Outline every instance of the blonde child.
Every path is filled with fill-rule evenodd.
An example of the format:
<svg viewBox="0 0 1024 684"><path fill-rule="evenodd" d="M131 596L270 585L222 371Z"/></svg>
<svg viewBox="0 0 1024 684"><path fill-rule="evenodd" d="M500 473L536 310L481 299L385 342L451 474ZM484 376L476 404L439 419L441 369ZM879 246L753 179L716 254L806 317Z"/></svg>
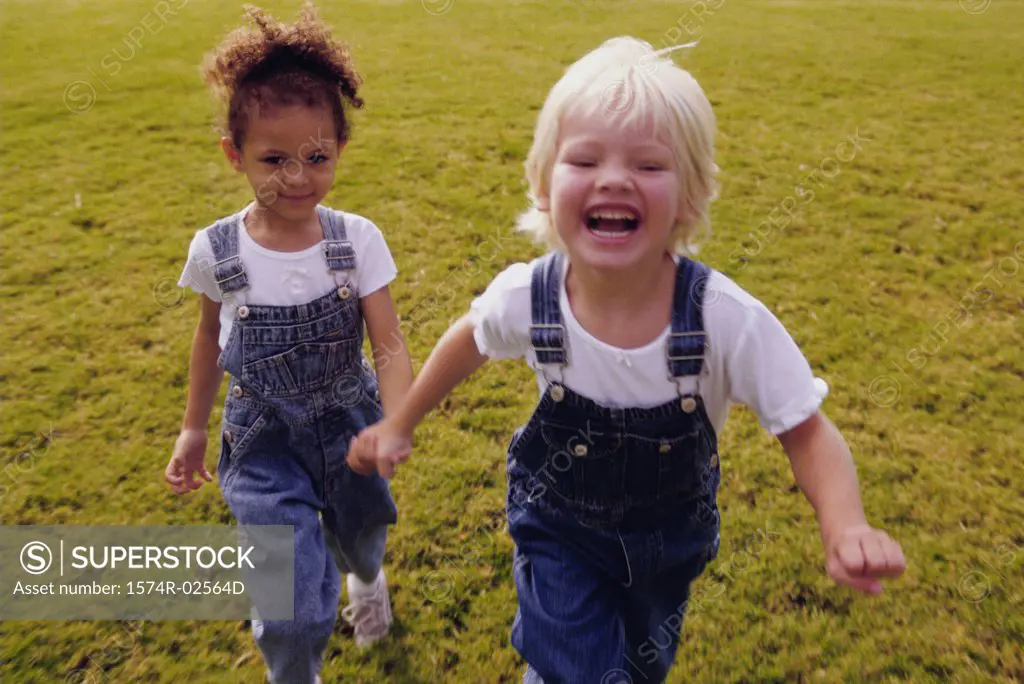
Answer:
<svg viewBox="0 0 1024 684"><path fill-rule="evenodd" d="M218 471L223 495L240 525L294 525L294 620L254 620L253 632L274 684L318 682L323 653L334 624L341 590L339 572L346 573L350 604L342 614L354 626L356 645L367 646L387 633L392 616L382 564L388 525L396 521L396 510L385 478L353 473L345 462L351 437L392 411L411 384L412 372L387 284L396 276L395 264L379 229L366 218L320 205L334 180L340 154L349 140L349 110L363 106L356 90L362 84L346 48L333 40L308 3L295 25L279 24L257 9L249 9L255 28L235 30L207 59L203 75L227 105L226 133L220 144L232 167L245 175L256 197L248 206L196 233L180 283L202 294L202 307L192 349L188 402L181 431L164 477L178 494L196 489L211 478L204 465L208 417L225 370L231 375L225 404ZM374 349L379 382L361 353L364 321Z"/></svg>
<svg viewBox="0 0 1024 684"><path fill-rule="evenodd" d="M520 219L520 227L547 242L551 252L533 262L514 264L501 273L439 342L400 408L361 434L348 455L353 469L388 476L409 456L414 426L450 392L488 359L524 357L537 376L540 400L530 420L514 433L507 453L509 530L516 545L514 574L519 603L511 640L528 664L525 682L663 681L672 665L691 583L718 552L720 523L715 494L720 481L718 439L731 403L747 404L787 450L797 481L817 512L829 573L836 581L869 593L881 592L880 578L901 575L905 562L899 545L866 522L850 452L836 428L818 409L825 392L791 337L767 308L724 275L684 256L715 198L714 118L710 104L696 80L646 43L629 37L610 40L572 65L547 96L525 167L533 207Z"/></svg>

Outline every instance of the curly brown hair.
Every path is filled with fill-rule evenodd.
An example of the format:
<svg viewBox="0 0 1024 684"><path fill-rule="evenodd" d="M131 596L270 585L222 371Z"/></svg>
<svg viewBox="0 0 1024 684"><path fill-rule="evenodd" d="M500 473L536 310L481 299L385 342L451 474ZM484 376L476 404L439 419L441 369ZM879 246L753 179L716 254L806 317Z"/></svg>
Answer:
<svg viewBox="0 0 1024 684"><path fill-rule="evenodd" d="M348 140L350 131L345 104L360 109L364 103L356 92L362 81L355 69L347 47L332 38L328 29L322 24L312 3L307 0L296 23L289 25L277 22L263 11L250 5L244 7L256 28L237 28L212 52L206 56L202 70L204 80L222 103L227 105L226 131L237 149L241 148L251 115L279 106L300 105L311 107L327 106L332 110L339 145Z"/></svg>

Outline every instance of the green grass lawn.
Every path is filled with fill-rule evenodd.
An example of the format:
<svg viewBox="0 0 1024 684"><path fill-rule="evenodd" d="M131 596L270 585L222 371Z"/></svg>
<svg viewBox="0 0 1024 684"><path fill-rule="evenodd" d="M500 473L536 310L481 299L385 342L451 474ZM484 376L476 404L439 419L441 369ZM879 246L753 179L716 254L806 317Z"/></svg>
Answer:
<svg viewBox="0 0 1024 684"><path fill-rule="evenodd" d="M875 600L835 586L827 577L812 509L796 488L784 452L747 411L736 409L721 440L723 539L720 557L698 582L671 682L1012 681L1024 680L1022 404L1024 400L1024 230L1024 88L1024 3L1012 0L829 1L825 0L583 1L436 0L324 3L323 15L350 45L365 79L364 100L329 203L371 217L384 230L401 272L394 289L400 312L416 321L409 342L418 368L442 332L502 268L540 253L510 226L525 202L522 165L544 95L569 63L608 37L628 32L660 45L700 37L700 46L682 57L717 107L723 194L713 209L714 234L700 255L774 310L832 390L825 407L855 451L869 519L902 543L910 567ZM202 56L242 19L239 3L168 0L158 20L154 2L1 0L2 86L0 281L1 521L5 524L191 524L231 522L216 486L176 499L161 479L184 409L188 358L198 301L174 288L193 232L244 205L251 192L218 151L213 104L197 73ZM328 649L324 679L366 682L514 682L524 666L507 640L515 609L510 542L504 528L504 445L513 428L527 418L535 396L535 381L523 364L493 363L453 394L420 433L415 459L392 484L401 514L386 559L397 621L390 641L361 653L339 628ZM0 682L261 682L263 670L248 631L238 622L8 622L0 625ZM295 0L264 5L292 21L300 3Z"/></svg>

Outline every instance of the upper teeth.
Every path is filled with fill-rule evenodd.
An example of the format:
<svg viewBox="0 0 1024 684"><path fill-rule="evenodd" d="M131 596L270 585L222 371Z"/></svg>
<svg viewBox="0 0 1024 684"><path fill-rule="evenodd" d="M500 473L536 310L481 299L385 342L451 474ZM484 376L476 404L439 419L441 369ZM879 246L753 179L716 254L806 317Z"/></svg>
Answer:
<svg viewBox="0 0 1024 684"><path fill-rule="evenodd" d="M590 217L600 220L628 220L635 219L635 215L631 213L608 211L596 211L589 214Z"/></svg>

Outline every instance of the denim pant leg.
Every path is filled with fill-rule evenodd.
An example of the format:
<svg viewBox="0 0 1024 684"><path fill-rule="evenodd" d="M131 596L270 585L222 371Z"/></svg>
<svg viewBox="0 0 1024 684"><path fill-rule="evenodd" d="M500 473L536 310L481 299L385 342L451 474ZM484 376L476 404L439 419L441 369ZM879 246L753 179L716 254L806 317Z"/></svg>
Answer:
<svg viewBox="0 0 1024 684"><path fill-rule="evenodd" d="M389 525L394 524L397 518L397 511L386 480L375 473L366 476L360 475L351 470L346 463L348 444L353 435L349 425L368 425L378 415L373 407L360 405L349 408L346 414L333 414L325 419L321 432L326 435L324 447L326 453L323 522L326 540L339 569L344 573L353 573L365 583L371 583L377 576L383 562Z"/></svg>
<svg viewBox="0 0 1024 684"><path fill-rule="evenodd" d="M518 609L512 628L512 643L529 665L523 682L543 682L547 684L573 684L577 682L602 682L622 669L626 645L620 611L621 587L609 578L599 565L566 542L564 533L551 528L546 520L528 506L510 518L510 532L515 543L514 577L518 596Z"/></svg>
<svg viewBox="0 0 1024 684"><path fill-rule="evenodd" d="M346 539L335 532L326 516L323 522L323 533L326 544L339 571L344 574L353 573L364 583L371 584L376 578L382 566L388 530L386 525L380 525L366 530L354 539Z"/></svg>
<svg viewBox="0 0 1024 684"><path fill-rule="evenodd" d="M672 666L679 642L688 602L691 582L703 571L707 561L705 555L701 553L691 561L658 575L630 589L623 604L627 649L626 658L631 679L637 682L663 682Z"/></svg>
<svg viewBox="0 0 1024 684"><path fill-rule="evenodd" d="M296 460L277 450L261 451L258 447L250 450L238 463L230 465L222 484L224 497L241 525L294 525L294 615L292 620L253 620L253 635L268 667L273 684L312 684L320 672L323 654L335 622L340 591L340 578L326 546L319 519L318 500L309 476Z"/></svg>

